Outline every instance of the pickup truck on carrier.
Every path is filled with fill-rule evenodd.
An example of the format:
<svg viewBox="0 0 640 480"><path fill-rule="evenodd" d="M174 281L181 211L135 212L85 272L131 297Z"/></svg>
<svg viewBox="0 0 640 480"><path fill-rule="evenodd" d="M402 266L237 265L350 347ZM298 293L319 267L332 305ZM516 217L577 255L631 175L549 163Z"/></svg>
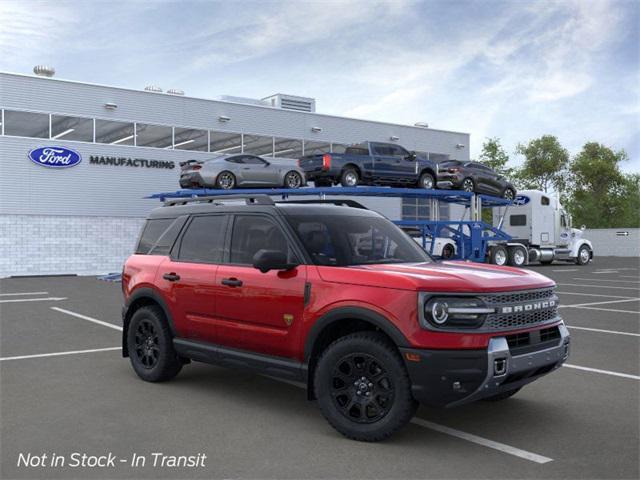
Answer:
<svg viewBox="0 0 640 480"><path fill-rule="evenodd" d="M438 171L437 163L407 150L400 146L395 144L371 142L365 142L347 147L344 154L330 153L318 154L302 157L298 163L305 173L308 181L313 181L317 187L331 186L338 183L345 187L354 187L358 185L386 185L402 187L415 187L429 189L436 188L437 175Z"/></svg>
<svg viewBox="0 0 640 480"><path fill-rule="evenodd" d="M408 422L419 404L453 407L481 399L503 401L528 384L559 368L569 355L569 333L558 313L558 299L553 281L531 270L457 262L436 262L392 222L373 211L347 206L274 201L264 194L251 197L206 197L172 200L151 212L134 253L126 262L123 272L123 352L139 377L150 382L169 381L190 361L248 368L263 374L306 383L308 398L316 401L327 421L347 438L366 441L383 440ZM150 399L162 394L160 388L149 388ZM549 404L537 405L536 412Z"/></svg>

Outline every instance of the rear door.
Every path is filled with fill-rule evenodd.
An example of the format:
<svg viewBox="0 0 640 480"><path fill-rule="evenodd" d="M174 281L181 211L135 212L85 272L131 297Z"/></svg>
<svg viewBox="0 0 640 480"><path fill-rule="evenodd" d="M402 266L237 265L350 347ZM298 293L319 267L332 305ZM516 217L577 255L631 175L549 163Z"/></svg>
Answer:
<svg viewBox="0 0 640 480"><path fill-rule="evenodd" d="M395 166L397 159L394 155L394 150L388 144L371 143L371 150L373 161L373 177L386 181L392 180L394 178Z"/></svg>
<svg viewBox="0 0 640 480"><path fill-rule="evenodd" d="M273 216L255 214L236 214L232 223L229 248L223 265L218 268L216 279L216 313L218 324L217 342L230 347L278 356L294 358L303 318L305 285L307 273L306 266L302 265L288 271L270 271L264 274L252 266L254 255L262 249L285 251L291 261L298 263L299 256L287 231Z"/></svg>
<svg viewBox="0 0 640 480"><path fill-rule="evenodd" d="M181 237L172 249L171 255L160 266L158 272L158 284L164 293L164 297L173 316L179 335L192 339L216 343L216 274L223 257L224 245L227 226L230 217L225 214L206 214L192 217L188 222Z"/></svg>

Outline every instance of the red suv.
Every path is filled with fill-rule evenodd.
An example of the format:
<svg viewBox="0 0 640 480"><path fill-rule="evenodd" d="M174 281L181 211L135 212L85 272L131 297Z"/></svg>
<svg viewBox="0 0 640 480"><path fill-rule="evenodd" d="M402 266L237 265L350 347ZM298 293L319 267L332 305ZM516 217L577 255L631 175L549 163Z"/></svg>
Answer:
<svg viewBox="0 0 640 480"><path fill-rule="evenodd" d="M521 387L560 367L569 354L569 334L557 312L558 301L552 280L531 271L462 262L436 262L389 220L370 210L343 205L287 202L275 203L267 196L222 199L214 197L170 201L152 211L143 230L136 251L124 264L123 353L141 379L154 382L172 379L190 360L246 368L273 376L307 382L309 399L316 399L324 416L335 429L351 439L374 441L386 438L410 420L419 403L450 407L480 399L503 400L516 393Z"/></svg>

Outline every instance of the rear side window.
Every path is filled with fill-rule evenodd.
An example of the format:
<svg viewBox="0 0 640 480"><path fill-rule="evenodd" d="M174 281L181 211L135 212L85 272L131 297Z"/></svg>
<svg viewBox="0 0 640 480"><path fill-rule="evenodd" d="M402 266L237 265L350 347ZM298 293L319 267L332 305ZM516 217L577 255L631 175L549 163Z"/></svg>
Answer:
<svg viewBox="0 0 640 480"><path fill-rule="evenodd" d="M224 245L227 216L223 215L194 216L182 237L178 258L179 261L195 262L200 263L221 263Z"/></svg>
<svg viewBox="0 0 640 480"><path fill-rule="evenodd" d="M152 246L157 242L160 237L174 221L175 219L172 218L168 219L154 219L148 220L143 230L135 254L148 254Z"/></svg>
<svg viewBox="0 0 640 480"><path fill-rule="evenodd" d="M367 148L362 147L358 146L359 147L350 147L346 148L345 153L345 154L350 155L362 155L366 156L370 154Z"/></svg>
<svg viewBox="0 0 640 480"><path fill-rule="evenodd" d="M510 226L525 226L526 224L526 215L522 214L518 215L511 215L510 218Z"/></svg>
<svg viewBox="0 0 640 480"><path fill-rule="evenodd" d="M542 196L541 199L541 205L545 206L550 205L550 199L548 197L544 196Z"/></svg>

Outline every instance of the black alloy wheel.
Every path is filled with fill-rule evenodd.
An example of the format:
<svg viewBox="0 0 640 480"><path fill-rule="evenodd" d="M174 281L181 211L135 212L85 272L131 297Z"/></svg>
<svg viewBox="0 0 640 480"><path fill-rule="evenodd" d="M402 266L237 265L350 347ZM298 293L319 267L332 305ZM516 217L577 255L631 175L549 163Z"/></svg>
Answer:
<svg viewBox="0 0 640 480"><path fill-rule="evenodd" d="M301 188L303 181L301 176L298 172L294 171L289 171L285 176L285 184L286 188L294 189Z"/></svg>
<svg viewBox="0 0 640 480"><path fill-rule="evenodd" d="M475 190L475 186L474 181L470 178L465 178L462 183L462 190L466 192L474 192Z"/></svg>
<svg viewBox="0 0 640 480"><path fill-rule="evenodd" d="M158 333L155 327L150 321L145 319L138 323L135 333L135 346L134 351L143 367L147 369L151 369L157 365L160 354Z"/></svg>
<svg viewBox="0 0 640 480"><path fill-rule="evenodd" d="M338 411L348 419L357 423L372 423L382 418L388 413L393 402L394 392L393 383L388 373L378 362L375 357L367 354L353 353L345 356L338 361L332 373L331 394L334 404Z"/></svg>

